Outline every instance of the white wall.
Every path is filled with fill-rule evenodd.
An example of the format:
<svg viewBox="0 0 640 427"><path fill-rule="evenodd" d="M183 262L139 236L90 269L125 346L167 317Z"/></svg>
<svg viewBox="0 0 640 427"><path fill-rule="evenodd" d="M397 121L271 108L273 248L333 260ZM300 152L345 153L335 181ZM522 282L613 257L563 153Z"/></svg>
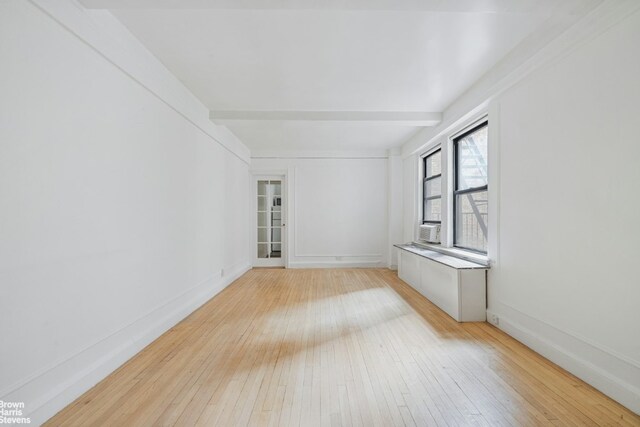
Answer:
<svg viewBox="0 0 640 427"><path fill-rule="evenodd" d="M403 172L403 168L402 159L398 153L390 153L388 160L388 237L387 241L389 253L388 266L392 269L397 269L398 265L398 253L393 246L395 244L404 243L403 234Z"/></svg>
<svg viewBox="0 0 640 427"><path fill-rule="evenodd" d="M416 228L419 221L418 206L420 173L418 166L419 161L418 156L409 156L403 159L402 168L403 172L402 187L402 213L403 217L402 228L404 242L413 242L416 238Z"/></svg>
<svg viewBox="0 0 640 427"><path fill-rule="evenodd" d="M500 231L497 263L490 273L489 309L515 324L530 329L535 334L553 336L569 351L607 372L611 381L635 393L635 399L625 402L640 411L640 281L636 266L640 236L640 166L640 140L636 121L640 114L640 49L628 48L640 45L640 12L621 23L559 62L545 68L499 98L500 180Z"/></svg>
<svg viewBox="0 0 640 427"><path fill-rule="evenodd" d="M0 219L0 336L0 400L25 402L27 415L36 423L48 418L245 271L250 266L250 190L247 150L226 131L205 122L207 111L169 73L106 15L85 15L70 2L48 3L47 14L34 3L17 1L0 2Z"/></svg>
<svg viewBox="0 0 640 427"><path fill-rule="evenodd" d="M640 14L636 6L634 14L607 12L596 26L598 16L590 18L591 32L565 47L564 52L503 91L492 96L488 107L490 126L490 191L491 238L489 255L493 264L489 274L489 314L499 316L499 327L635 411L640 413L640 280L635 264L639 255L640 169L637 164L640 153L637 120L640 115L640 30ZM411 212L405 212L405 237L417 219ZM412 155L405 159L405 179L414 177L410 168L416 157ZM404 199L410 210L414 208L407 189Z"/></svg>
<svg viewBox="0 0 640 427"><path fill-rule="evenodd" d="M287 244L288 264L289 268L306 267L388 266L388 182L387 177L388 161L385 157L337 158L253 158L251 168L256 173L268 171L287 171L287 195Z"/></svg>

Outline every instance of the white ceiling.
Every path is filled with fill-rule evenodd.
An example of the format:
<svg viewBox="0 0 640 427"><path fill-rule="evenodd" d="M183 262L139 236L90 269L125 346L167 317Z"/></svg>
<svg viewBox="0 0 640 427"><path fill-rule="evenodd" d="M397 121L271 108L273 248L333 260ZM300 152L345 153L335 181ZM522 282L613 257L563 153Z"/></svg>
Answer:
<svg viewBox="0 0 640 427"><path fill-rule="evenodd" d="M86 7L107 8L167 66L212 112L212 118L227 126L253 150L329 150L380 149L398 146L426 123L407 119L414 113L440 113L501 59L527 37L537 37L552 24L567 22L595 5L593 0L252 0L83 0ZM371 112L374 119L350 121Z"/></svg>

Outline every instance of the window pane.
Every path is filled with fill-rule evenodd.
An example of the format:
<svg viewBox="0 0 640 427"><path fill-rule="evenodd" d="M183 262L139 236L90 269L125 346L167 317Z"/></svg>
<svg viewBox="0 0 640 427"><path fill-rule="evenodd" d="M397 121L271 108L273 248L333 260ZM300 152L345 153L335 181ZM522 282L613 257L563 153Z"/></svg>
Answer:
<svg viewBox="0 0 640 427"><path fill-rule="evenodd" d="M281 195L281 182L279 181L271 181L271 184L273 188L273 194L276 195Z"/></svg>
<svg viewBox="0 0 640 427"><path fill-rule="evenodd" d="M267 187L268 181L258 181L257 187L258 191L257 195L267 195Z"/></svg>
<svg viewBox="0 0 640 427"><path fill-rule="evenodd" d="M267 209L267 200L266 196L258 196L258 211L266 211Z"/></svg>
<svg viewBox="0 0 640 427"><path fill-rule="evenodd" d="M441 178L439 177L426 181L424 184L424 198L435 196L441 196Z"/></svg>
<svg viewBox="0 0 640 427"><path fill-rule="evenodd" d="M457 190L461 190L480 187L487 185L487 146L488 126L486 125L480 129L465 137L456 141L456 156Z"/></svg>
<svg viewBox="0 0 640 427"><path fill-rule="evenodd" d="M267 212L258 212L257 214L258 220L258 224L256 224L260 227L266 227L267 225Z"/></svg>
<svg viewBox="0 0 640 427"><path fill-rule="evenodd" d="M426 157L426 177L430 177L432 176L441 174L441 152L440 150Z"/></svg>
<svg viewBox="0 0 640 427"><path fill-rule="evenodd" d="M267 237L268 235L267 228L258 228L258 242L268 242Z"/></svg>
<svg viewBox="0 0 640 427"><path fill-rule="evenodd" d="M424 207L424 221L441 221L441 199L434 199L432 200L425 200Z"/></svg>
<svg viewBox="0 0 640 427"><path fill-rule="evenodd" d="M278 227L275 227L271 228L271 242L276 243L280 243L281 241L281 229Z"/></svg>
<svg viewBox="0 0 640 427"><path fill-rule="evenodd" d="M487 201L488 195L487 191L481 191L479 192L469 193L456 196L455 231L455 245L476 250L483 252L487 252Z"/></svg>
<svg viewBox="0 0 640 427"><path fill-rule="evenodd" d="M258 258L268 258L268 244L258 244L258 254L257 252Z"/></svg>

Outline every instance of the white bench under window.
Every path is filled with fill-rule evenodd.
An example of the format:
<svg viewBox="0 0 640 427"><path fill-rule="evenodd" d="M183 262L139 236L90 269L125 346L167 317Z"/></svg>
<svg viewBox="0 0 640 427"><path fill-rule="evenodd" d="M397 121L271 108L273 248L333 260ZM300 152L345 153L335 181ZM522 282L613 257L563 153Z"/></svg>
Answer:
<svg viewBox="0 0 640 427"><path fill-rule="evenodd" d="M398 265L398 271L399 277L452 317L459 322L486 321L486 273L489 267L484 265L465 260L410 244L394 245L399 248Z"/></svg>

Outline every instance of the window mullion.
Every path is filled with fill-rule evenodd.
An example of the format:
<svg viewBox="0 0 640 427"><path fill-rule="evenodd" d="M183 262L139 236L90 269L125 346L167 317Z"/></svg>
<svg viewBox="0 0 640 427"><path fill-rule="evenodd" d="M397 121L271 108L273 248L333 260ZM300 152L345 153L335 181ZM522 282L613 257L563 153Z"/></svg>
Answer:
<svg viewBox="0 0 640 427"><path fill-rule="evenodd" d="M488 190L488 185L485 185L480 187L476 187L460 190L458 190L454 191L454 195L459 195L477 192L486 191Z"/></svg>

